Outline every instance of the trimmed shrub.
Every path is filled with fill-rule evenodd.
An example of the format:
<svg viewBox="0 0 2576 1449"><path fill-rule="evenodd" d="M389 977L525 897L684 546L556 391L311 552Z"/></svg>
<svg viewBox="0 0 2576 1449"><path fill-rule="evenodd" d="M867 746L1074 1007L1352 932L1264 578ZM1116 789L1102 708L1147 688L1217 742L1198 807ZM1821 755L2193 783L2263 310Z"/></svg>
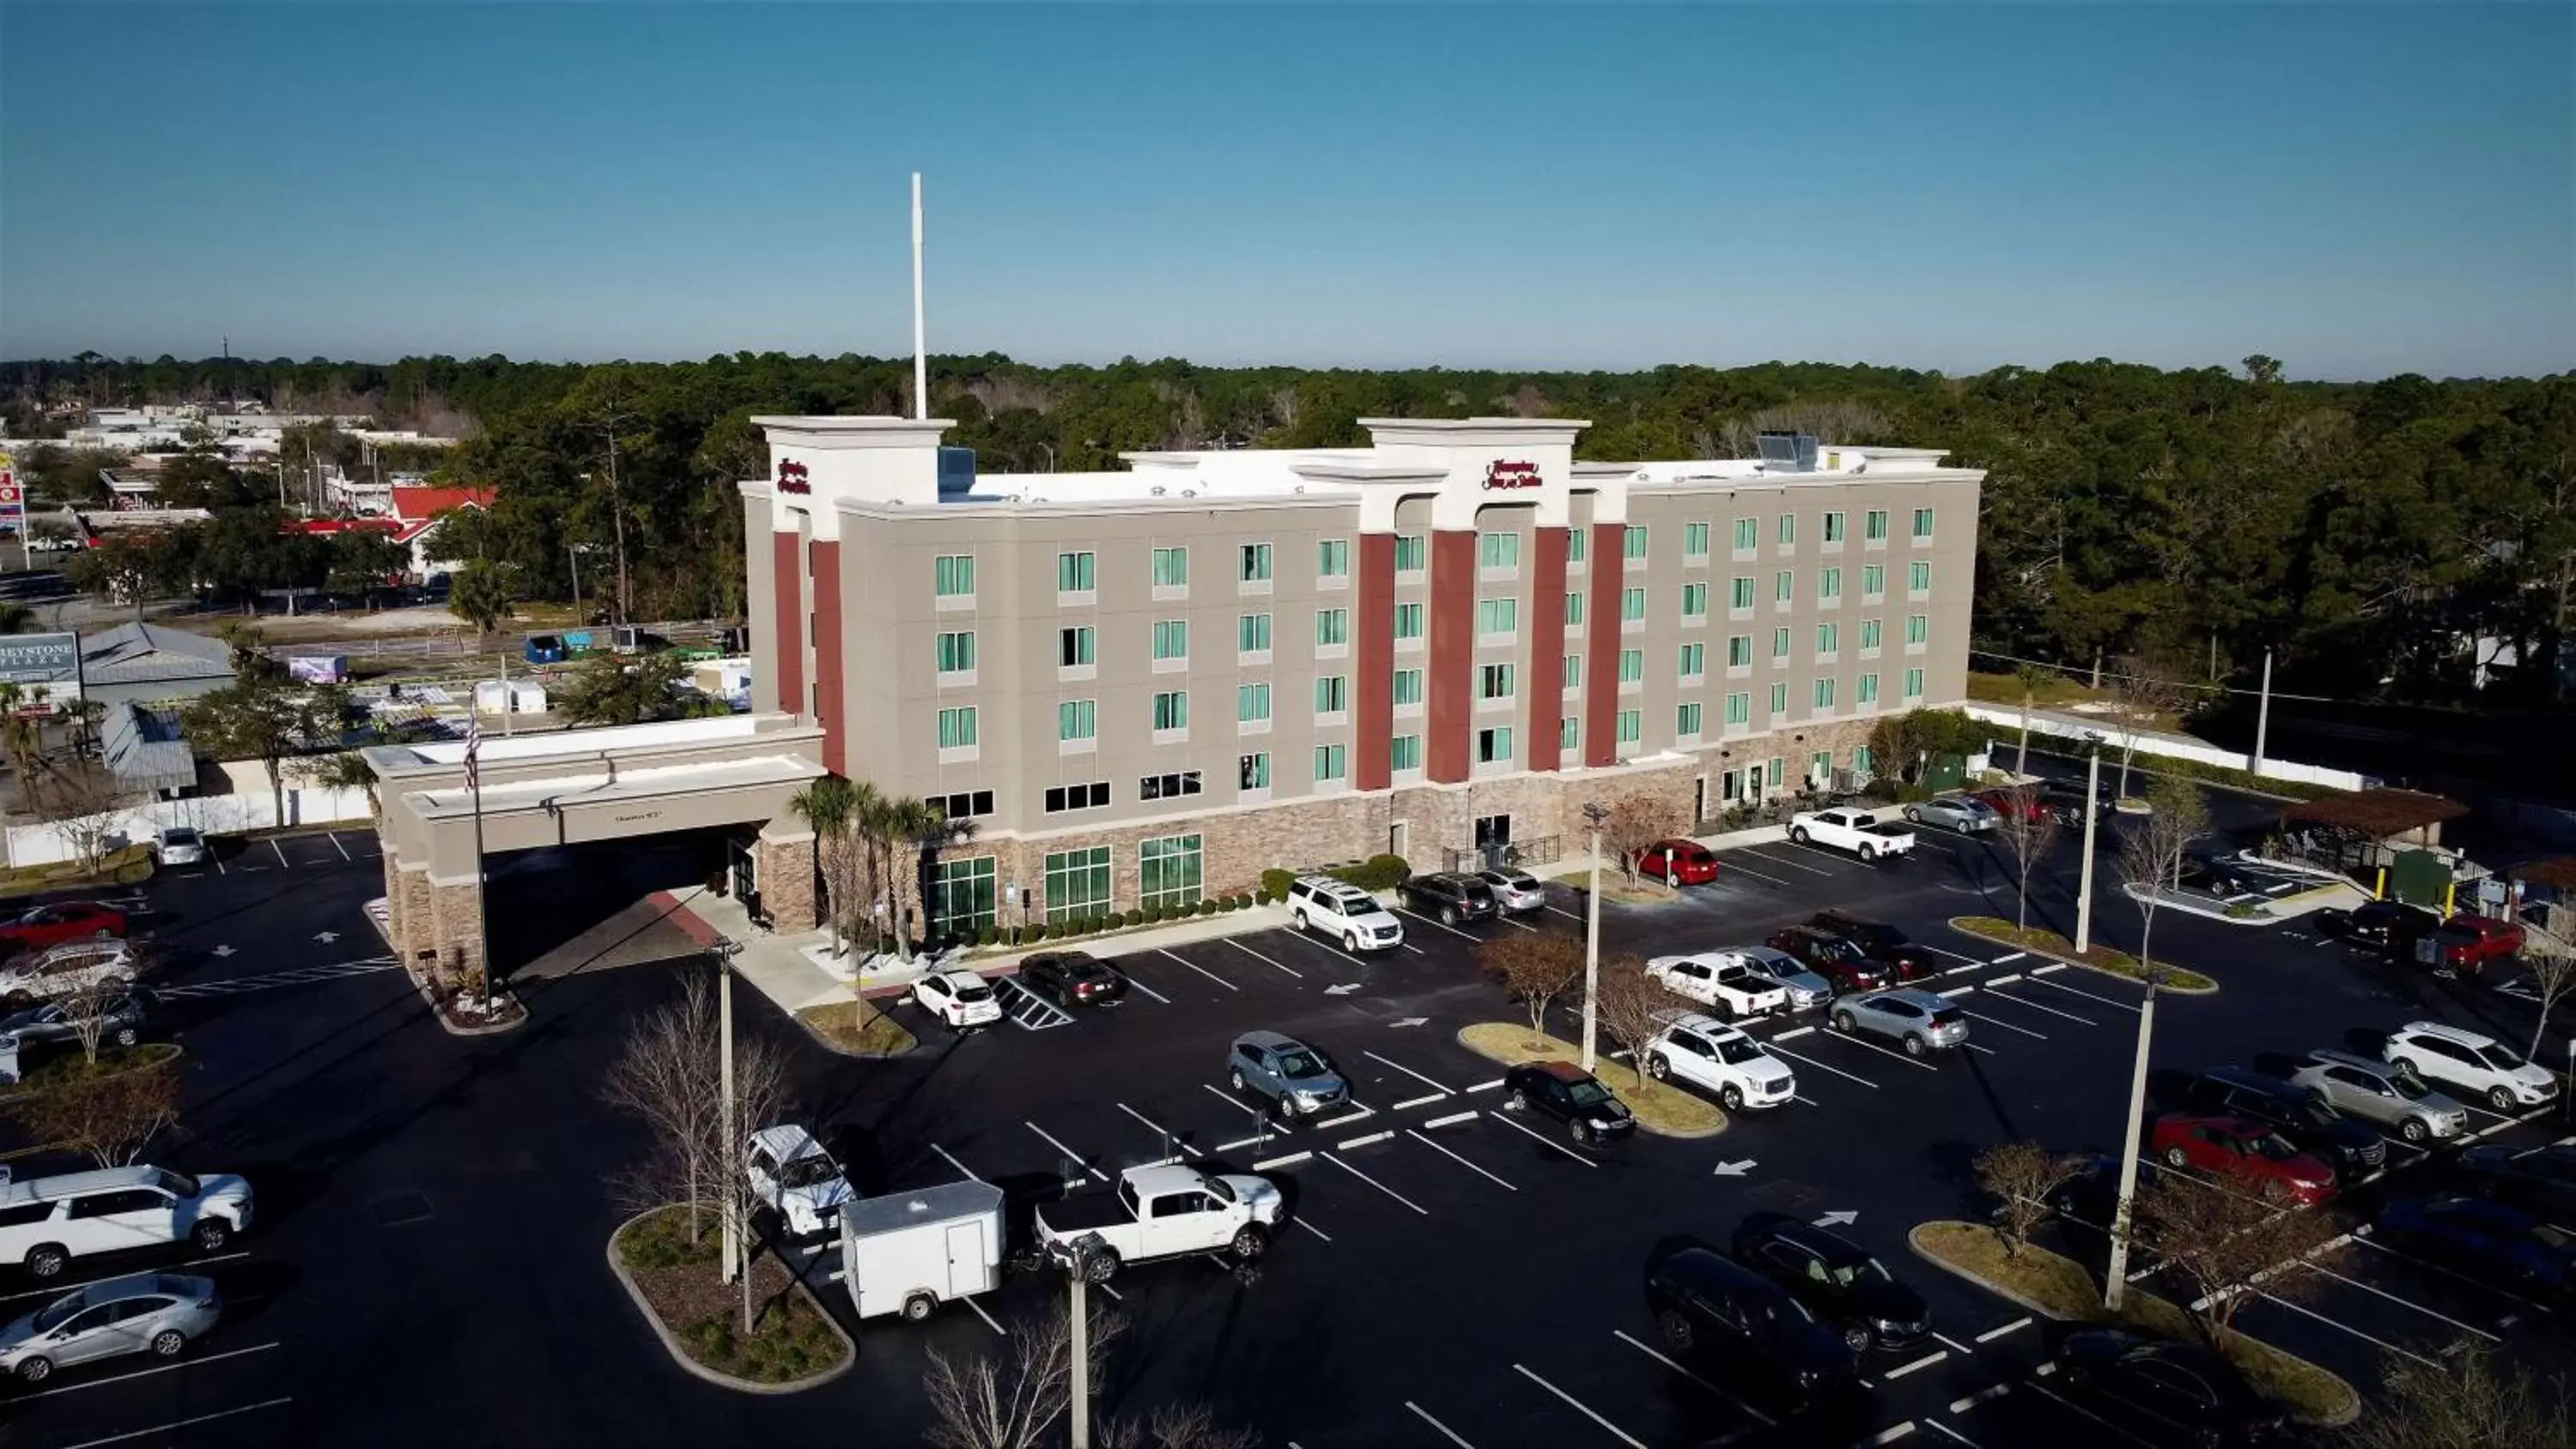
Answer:
<svg viewBox="0 0 2576 1449"><path fill-rule="evenodd" d="M1361 863L1333 868L1328 874L1365 890L1376 891L1391 889L1403 884L1413 872L1405 858L1389 854L1378 854Z"/></svg>
<svg viewBox="0 0 2576 1449"><path fill-rule="evenodd" d="M1265 906L1271 903L1274 899L1268 890L1264 889L1254 893L1253 898L1255 904Z"/></svg>
<svg viewBox="0 0 2576 1449"><path fill-rule="evenodd" d="M1235 896L1225 896L1218 899L1218 907L1220 911L1230 913L1239 909L1241 905L1240 897Z"/></svg>
<svg viewBox="0 0 2576 1449"><path fill-rule="evenodd" d="M977 945L984 947L990 947L996 944L998 939L998 931L994 925L987 924L980 928L977 937Z"/></svg>
<svg viewBox="0 0 2576 1449"><path fill-rule="evenodd" d="M1295 877L1293 872L1279 867L1263 870L1260 879L1261 890L1271 902L1284 900Z"/></svg>
<svg viewBox="0 0 2576 1449"><path fill-rule="evenodd" d="M1206 916L1214 914L1217 909L1216 902L1212 899L1203 898L1196 906L1196 914L1200 916Z"/></svg>
<svg viewBox="0 0 2576 1449"><path fill-rule="evenodd" d="M1239 893L1235 898L1238 908L1248 909L1256 904L1265 902L1257 902L1255 896L1251 893Z"/></svg>

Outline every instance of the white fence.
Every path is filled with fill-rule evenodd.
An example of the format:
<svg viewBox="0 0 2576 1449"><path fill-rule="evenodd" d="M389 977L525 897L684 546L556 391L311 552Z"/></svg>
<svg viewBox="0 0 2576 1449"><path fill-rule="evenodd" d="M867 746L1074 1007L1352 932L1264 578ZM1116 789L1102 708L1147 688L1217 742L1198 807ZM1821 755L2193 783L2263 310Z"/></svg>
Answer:
<svg viewBox="0 0 2576 1449"><path fill-rule="evenodd" d="M251 762L226 762L218 766L231 781L231 792L154 802L107 813L107 849L148 841L164 826L189 826L212 836L273 828L369 821L373 817L365 791L302 786L288 776L282 821L262 764ZM5 832L7 865L26 866L67 862L80 856L58 823L10 827Z"/></svg>
<svg viewBox="0 0 2576 1449"><path fill-rule="evenodd" d="M2248 754L2224 750L2193 739L2160 733L2145 733L2137 736L2137 753L2141 758L2160 756L2255 773L2262 777L2357 792L2374 782L2360 773L2266 758L2257 769ZM2119 741L2116 726L2104 722L2072 720L2033 712L2028 718L2032 735L2079 741L2092 733L2102 734L2108 747L2116 748ZM1960 706L1972 719L2018 731L2023 717L2018 709L1971 702Z"/></svg>

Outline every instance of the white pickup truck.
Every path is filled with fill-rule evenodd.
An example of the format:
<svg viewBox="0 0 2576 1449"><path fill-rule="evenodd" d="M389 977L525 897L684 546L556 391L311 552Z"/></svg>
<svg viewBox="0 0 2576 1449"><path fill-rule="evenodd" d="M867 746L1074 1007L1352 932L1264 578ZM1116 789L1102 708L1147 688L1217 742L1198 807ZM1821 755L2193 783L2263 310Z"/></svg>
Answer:
<svg viewBox="0 0 2576 1449"><path fill-rule="evenodd" d="M1278 1189L1264 1178L1248 1175L1211 1175L1184 1164L1155 1164L1126 1169L1113 1189L1077 1194L1035 1209L1037 1246L1059 1261L1079 1266L1089 1282L1105 1282L1125 1264L1221 1250L1246 1263L1261 1256L1284 1215L1284 1201Z"/></svg>
<svg viewBox="0 0 2576 1449"><path fill-rule="evenodd" d="M1710 1007L1722 1021L1757 1016L1785 1010L1790 999L1786 987L1774 978L1755 973L1741 956L1726 951L1655 957L1646 962L1645 974L1682 998Z"/></svg>
<svg viewBox="0 0 2576 1449"><path fill-rule="evenodd" d="M1792 817L1789 835L1793 842L1825 846L1855 852L1862 861L1873 861L1882 857L1909 855L1915 844L1914 834L1906 827L1881 823L1873 813L1851 809L1839 808L1797 813Z"/></svg>

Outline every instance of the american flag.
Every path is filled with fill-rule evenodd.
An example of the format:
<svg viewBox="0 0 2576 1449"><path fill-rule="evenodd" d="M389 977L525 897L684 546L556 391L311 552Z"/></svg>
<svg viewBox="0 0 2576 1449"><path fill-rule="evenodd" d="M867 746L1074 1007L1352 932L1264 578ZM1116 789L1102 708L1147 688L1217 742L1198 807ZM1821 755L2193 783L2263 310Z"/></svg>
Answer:
<svg viewBox="0 0 2576 1449"><path fill-rule="evenodd" d="M464 737L465 745L463 760L465 776L469 789L479 791L479 750L481 742L481 734L478 717L469 713Z"/></svg>

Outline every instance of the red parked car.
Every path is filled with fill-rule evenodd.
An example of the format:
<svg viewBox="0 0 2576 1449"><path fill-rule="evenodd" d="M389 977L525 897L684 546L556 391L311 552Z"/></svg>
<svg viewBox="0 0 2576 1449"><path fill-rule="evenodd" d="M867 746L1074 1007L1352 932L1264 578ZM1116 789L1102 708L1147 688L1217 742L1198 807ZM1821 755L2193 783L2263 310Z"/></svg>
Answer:
<svg viewBox="0 0 2576 1449"><path fill-rule="evenodd" d="M1976 792L1973 798L1991 808L1999 817L2011 818L2017 809L2028 819L2046 818L2053 813L2043 788L2035 785L2021 788L1994 788Z"/></svg>
<svg viewBox="0 0 2576 1449"><path fill-rule="evenodd" d="M115 908L90 902L66 902L31 909L14 918L0 923L0 955L9 955L41 949L70 940L122 938L128 933L127 915Z"/></svg>
<svg viewBox="0 0 2576 1449"><path fill-rule="evenodd" d="M1706 847L1688 839L1671 838L1657 842L1638 853L1637 869L1640 874L1680 885L1702 884L1715 881L1719 872L1716 855Z"/></svg>
<svg viewBox="0 0 2576 1449"><path fill-rule="evenodd" d="M2519 923L2470 913L2453 914L2432 934L2443 965L2461 973L2476 975L2488 964L2514 960L2526 942L2526 931Z"/></svg>
<svg viewBox="0 0 2576 1449"><path fill-rule="evenodd" d="M1808 969L1826 977L1838 993L1872 991L1893 984L1897 969L1887 963L1869 958L1861 948L1840 935L1810 926L1788 926L1768 937L1766 945L1789 956Z"/></svg>
<svg viewBox="0 0 2576 1449"><path fill-rule="evenodd" d="M2244 1119L2171 1113L2157 1119L2151 1135L2151 1148L2169 1167L2198 1169L2242 1182L2267 1196L2313 1207L2332 1194L2336 1182L2333 1168L2322 1159L2299 1151L2264 1124Z"/></svg>

